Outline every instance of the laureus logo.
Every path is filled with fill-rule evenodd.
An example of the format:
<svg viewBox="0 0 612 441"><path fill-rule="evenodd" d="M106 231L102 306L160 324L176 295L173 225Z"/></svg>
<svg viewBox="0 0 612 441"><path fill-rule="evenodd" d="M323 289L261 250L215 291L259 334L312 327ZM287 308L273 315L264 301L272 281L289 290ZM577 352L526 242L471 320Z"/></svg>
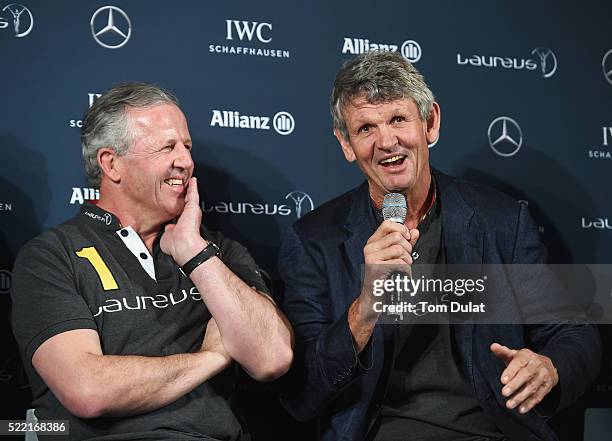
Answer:
<svg viewBox="0 0 612 441"><path fill-rule="evenodd" d="M543 77L548 78L553 76L557 69L557 60L555 54L551 50L547 48L538 47L531 51L532 55L537 55L540 63L541 72Z"/></svg>
<svg viewBox="0 0 612 441"><path fill-rule="evenodd" d="M312 199L307 193L300 191L292 191L285 196L285 199L290 199L294 202L296 209L295 213L298 219L302 217L305 214L313 210L314 210L314 204Z"/></svg>
<svg viewBox="0 0 612 441"><path fill-rule="evenodd" d="M11 21L13 30L16 38L21 38L26 36L33 30L34 20L32 13L26 6L20 4L12 3L1 9L3 16L0 16L0 30L9 27L9 21ZM3 17L8 16L8 20ZM6 14L10 12L10 16Z"/></svg>
<svg viewBox="0 0 612 441"><path fill-rule="evenodd" d="M514 70L537 71L538 67L543 78L549 78L553 76L557 69L557 59L553 51L547 48L537 47L531 51L532 57L529 58L474 54L472 55L464 55L461 53L457 53L457 64L462 65L486 68Z"/></svg>
<svg viewBox="0 0 612 441"><path fill-rule="evenodd" d="M596 218L592 219L583 217L581 219L581 227L584 229L589 229L594 228L592 229L607 230L612 230L612 226L608 218Z"/></svg>

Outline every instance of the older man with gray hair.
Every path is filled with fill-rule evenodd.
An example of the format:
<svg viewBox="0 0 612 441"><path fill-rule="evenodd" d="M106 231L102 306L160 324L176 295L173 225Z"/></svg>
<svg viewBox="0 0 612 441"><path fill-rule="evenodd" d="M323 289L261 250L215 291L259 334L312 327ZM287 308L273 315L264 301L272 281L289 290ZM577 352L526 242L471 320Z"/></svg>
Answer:
<svg viewBox="0 0 612 441"><path fill-rule="evenodd" d="M525 206L495 191L445 175L430 167L428 146L439 138L441 111L421 74L397 52L368 52L345 63L336 76L330 102L335 135L348 162L357 162L367 181L301 218L286 234L279 257L279 269L286 286L282 308L293 325L296 336L296 360L287 379L282 403L295 418L302 420L317 418L321 439L329 441L429 441L556 440L556 436L543 419L576 399L596 376L601 348L597 331L593 326L539 325L421 324L402 326L380 323L381 310L374 307L381 300L373 290L373 279L368 272L387 265L427 275L433 264L536 264L545 262L545 250ZM503 285L503 291L492 293L510 323L519 323L521 306L511 294L511 287ZM406 204L404 224L383 219L381 211L385 195L392 193ZM361 278L364 263L366 277Z"/></svg>
<svg viewBox="0 0 612 441"><path fill-rule="evenodd" d="M239 440L244 432L229 403L235 377L231 366L234 360L255 379L266 381L284 374L292 360L291 329L267 293L259 268L243 246L201 226L201 212L192 156L193 144L185 118L174 95L156 86L140 83L127 83L114 87L97 99L85 116L82 132L83 157L90 183L101 190L98 204L85 203L76 217L34 239L21 250L15 265L12 294L14 330L32 387L33 403L39 420L69 420L70 439L123 440Z"/></svg>

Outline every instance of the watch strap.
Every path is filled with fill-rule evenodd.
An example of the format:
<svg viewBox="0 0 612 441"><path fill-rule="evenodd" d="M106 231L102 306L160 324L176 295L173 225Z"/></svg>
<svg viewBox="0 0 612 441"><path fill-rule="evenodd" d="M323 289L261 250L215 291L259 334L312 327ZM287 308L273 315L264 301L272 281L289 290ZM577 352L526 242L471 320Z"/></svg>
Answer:
<svg viewBox="0 0 612 441"><path fill-rule="evenodd" d="M213 242L209 240L208 244L205 248L184 264L180 268L183 273L188 278L192 272L199 266L211 258L215 256L221 258L221 252L218 246Z"/></svg>

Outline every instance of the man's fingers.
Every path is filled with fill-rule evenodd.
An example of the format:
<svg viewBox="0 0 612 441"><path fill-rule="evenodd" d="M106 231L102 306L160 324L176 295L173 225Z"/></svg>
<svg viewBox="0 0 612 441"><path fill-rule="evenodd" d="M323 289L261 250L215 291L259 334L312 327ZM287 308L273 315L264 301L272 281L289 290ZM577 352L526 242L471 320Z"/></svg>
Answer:
<svg viewBox="0 0 612 441"><path fill-rule="evenodd" d="M528 412L538 405L548 393L549 389L545 385L541 385L536 392L536 393L522 403L519 407L519 413L523 414Z"/></svg>
<svg viewBox="0 0 612 441"><path fill-rule="evenodd" d="M185 199L185 204L194 204L199 207L199 194L197 186L197 177L191 177L188 183Z"/></svg>
<svg viewBox="0 0 612 441"><path fill-rule="evenodd" d="M411 253L407 250L405 245L401 244L393 244L391 245L372 253L368 253L368 257L366 263L373 264L371 263L377 262L380 264L384 264L391 263L388 261L395 259L399 259L403 260L405 264L411 264L412 260Z"/></svg>
<svg viewBox="0 0 612 441"><path fill-rule="evenodd" d="M409 234L410 238L409 241L412 247L414 247L420 235L420 233L418 229L411 229L410 231L409 229Z"/></svg>
<svg viewBox="0 0 612 441"><path fill-rule="evenodd" d="M528 366L523 366L525 367L520 367L516 374L510 380L502 389L502 394L506 397L515 396L517 392L521 388L532 380L537 377L537 372ZM516 359L513 363L520 363Z"/></svg>
<svg viewBox="0 0 612 441"><path fill-rule="evenodd" d="M374 253L378 251L383 250L393 245L398 244L402 246L408 253L412 253L412 246L409 241L406 240L402 233L398 232L392 232L377 241L372 242L367 244L364 251Z"/></svg>
<svg viewBox="0 0 612 441"><path fill-rule="evenodd" d="M545 369L543 368L533 376L531 380L524 383L523 386L514 393L506 403L507 407L511 409L518 408L520 413L526 413L541 401L551 389L551 385L547 382L545 380L547 376ZM521 375L520 372L517 377Z"/></svg>
<svg viewBox="0 0 612 441"><path fill-rule="evenodd" d="M498 343L493 343L490 347L490 349L496 357L500 358L508 366L518 351L509 348L505 346ZM503 380L504 376L502 373L502 383L506 384L507 381ZM508 380L514 376L515 373L509 376Z"/></svg>
<svg viewBox="0 0 612 441"><path fill-rule="evenodd" d="M369 243L377 241L381 239L390 233L394 232L398 232L402 234L406 239L406 240L410 240L410 234L408 230L405 225L394 222L388 220L384 220L377 229L368 240L368 244Z"/></svg>

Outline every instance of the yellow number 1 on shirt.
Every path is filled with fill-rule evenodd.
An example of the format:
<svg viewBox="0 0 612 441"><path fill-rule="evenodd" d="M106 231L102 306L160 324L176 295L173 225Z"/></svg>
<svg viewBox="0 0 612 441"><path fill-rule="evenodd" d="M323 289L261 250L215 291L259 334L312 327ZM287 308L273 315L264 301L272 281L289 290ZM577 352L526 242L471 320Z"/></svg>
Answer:
<svg viewBox="0 0 612 441"><path fill-rule="evenodd" d="M111 272L99 254L95 247L85 247L80 250L75 252L77 256L88 260L98 274L105 291L118 289L118 286Z"/></svg>

